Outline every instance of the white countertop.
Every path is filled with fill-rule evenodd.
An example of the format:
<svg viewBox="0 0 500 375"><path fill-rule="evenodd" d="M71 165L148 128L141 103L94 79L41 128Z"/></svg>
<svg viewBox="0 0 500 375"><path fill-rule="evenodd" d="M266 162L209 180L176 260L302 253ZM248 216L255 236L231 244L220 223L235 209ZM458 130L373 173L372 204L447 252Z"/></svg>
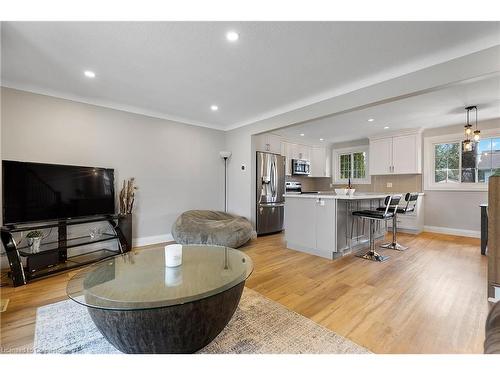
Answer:
<svg viewBox="0 0 500 375"><path fill-rule="evenodd" d="M327 193L319 193L317 194L285 194L284 197L287 198L294 198L315 199L319 199L317 198L326 199L354 200L378 199L383 199L389 194L369 193L356 193L352 196L348 195L337 195L334 193L331 194Z"/></svg>
<svg viewBox="0 0 500 375"><path fill-rule="evenodd" d="M319 198L324 199L328 199L351 200L358 200L379 199L384 199L390 193L356 193L352 196L348 195L337 195L334 193L328 193L306 194L295 194L284 194L284 198L294 198L317 199ZM419 195L423 195L423 193L419 193ZM396 192L392 194L397 194Z"/></svg>

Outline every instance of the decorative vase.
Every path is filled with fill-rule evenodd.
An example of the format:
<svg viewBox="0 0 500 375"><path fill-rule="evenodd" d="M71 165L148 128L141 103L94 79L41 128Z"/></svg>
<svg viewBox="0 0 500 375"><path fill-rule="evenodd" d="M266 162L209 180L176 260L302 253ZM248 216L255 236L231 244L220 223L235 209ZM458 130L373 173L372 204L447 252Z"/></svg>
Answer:
<svg viewBox="0 0 500 375"><path fill-rule="evenodd" d="M31 252L34 253L38 253L40 249L40 245L41 243L42 237L32 237L34 238L29 238L28 241L30 248Z"/></svg>

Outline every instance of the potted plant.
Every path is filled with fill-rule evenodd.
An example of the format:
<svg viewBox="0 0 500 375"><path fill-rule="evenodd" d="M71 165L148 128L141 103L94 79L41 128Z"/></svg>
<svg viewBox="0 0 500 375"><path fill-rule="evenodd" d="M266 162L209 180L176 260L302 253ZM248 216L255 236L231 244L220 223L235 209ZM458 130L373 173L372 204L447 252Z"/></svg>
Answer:
<svg viewBox="0 0 500 375"><path fill-rule="evenodd" d="M39 251L41 241L43 237L43 233L42 232L38 230L34 230L29 232L26 237L28 241L28 246L29 244L32 253L38 253Z"/></svg>

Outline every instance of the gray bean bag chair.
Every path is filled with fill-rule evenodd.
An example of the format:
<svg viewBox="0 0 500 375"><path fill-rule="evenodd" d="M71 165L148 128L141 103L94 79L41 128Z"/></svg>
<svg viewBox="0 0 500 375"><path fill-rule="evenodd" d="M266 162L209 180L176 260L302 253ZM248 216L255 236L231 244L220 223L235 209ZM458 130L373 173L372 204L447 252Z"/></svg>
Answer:
<svg viewBox="0 0 500 375"><path fill-rule="evenodd" d="M172 235L176 242L180 244L201 244L225 246L235 248L240 247L251 239L257 236L251 224L246 218L219 211L201 210L191 210L183 213L176 220L172 227Z"/></svg>

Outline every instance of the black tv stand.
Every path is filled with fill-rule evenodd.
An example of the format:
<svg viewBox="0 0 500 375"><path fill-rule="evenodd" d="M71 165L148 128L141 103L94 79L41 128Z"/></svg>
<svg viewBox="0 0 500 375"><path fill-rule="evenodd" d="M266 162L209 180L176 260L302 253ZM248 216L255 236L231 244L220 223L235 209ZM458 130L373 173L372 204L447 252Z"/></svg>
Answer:
<svg viewBox="0 0 500 375"><path fill-rule="evenodd" d="M25 285L31 280L47 276L70 269L82 266L130 251L132 244L132 215L108 215L71 219L67 219L50 222L15 225L8 225L1 228L1 239L5 248L10 267L9 275L15 286ZM42 242L39 252L33 253L29 246L20 246L16 242L14 235L15 233L52 228L57 228L58 236L57 241ZM68 226L98 222L106 222L110 224L111 233L102 233L99 237L81 236L68 239L67 232ZM108 249L104 246L93 246L91 250L72 256L68 256L68 249L97 244L109 244L112 240L116 241L118 249Z"/></svg>

